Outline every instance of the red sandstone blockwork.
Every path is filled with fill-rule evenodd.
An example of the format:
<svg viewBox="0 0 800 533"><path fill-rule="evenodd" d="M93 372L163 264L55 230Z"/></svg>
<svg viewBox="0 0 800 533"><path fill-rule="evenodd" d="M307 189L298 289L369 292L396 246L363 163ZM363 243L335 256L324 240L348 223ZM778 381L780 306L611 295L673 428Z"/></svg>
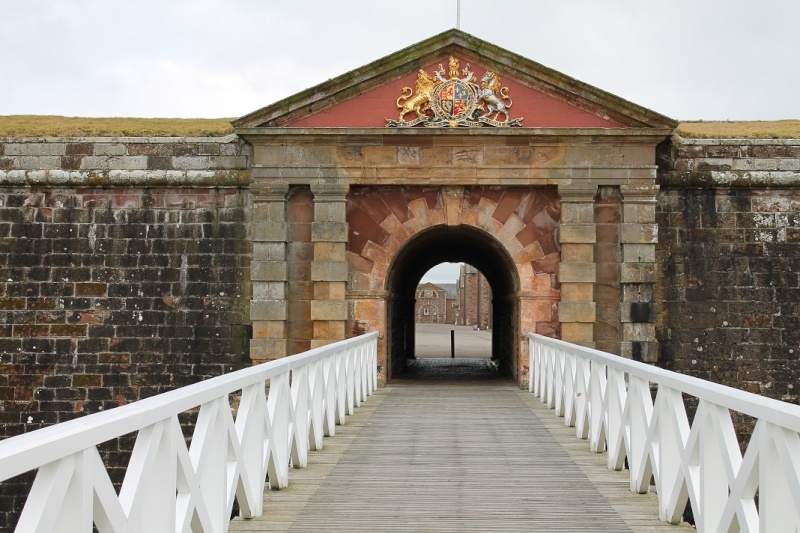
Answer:
<svg viewBox="0 0 800 533"><path fill-rule="evenodd" d="M387 289L387 272L398 251L419 232L449 222L451 226L464 225L476 228L493 235L508 253L516 267L520 291L527 292L548 301L547 305L526 305L525 325L529 332L557 328L557 312L549 302L559 298L558 267L560 252L555 233L560 219L560 202L555 188L515 187L496 188L488 187L387 187L352 188L348 197L347 218L350 232L347 251L349 267L348 288L352 291L379 291ZM355 321L370 324L381 330L384 319L382 306L355 305L352 315Z"/></svg>

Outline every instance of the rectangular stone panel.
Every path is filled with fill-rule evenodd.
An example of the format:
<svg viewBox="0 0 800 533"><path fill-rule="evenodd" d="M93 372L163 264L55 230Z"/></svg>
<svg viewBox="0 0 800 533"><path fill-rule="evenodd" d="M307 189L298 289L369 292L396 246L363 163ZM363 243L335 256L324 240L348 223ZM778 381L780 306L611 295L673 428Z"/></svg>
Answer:
<svg viewBox="0 0 800 533"><path fill-rule="evenodd" d="M590 283L564 283L562 286L562 302L594 302L594 284Z"/></svg>
<svg viewBox="0 0 800 533"><path fill-rule="evenodd" d="M312 242L324 241L331 242L347 242L348 238L348 225L344 222L314 222L312 225L312 234L311 238Z"/></svg>
<svg viewBox="0 0 800 533"><path fill-rule="evenodd" d="M287 305L285 300L270 300L266 301L252 301L250 305L250 319L254 321L258 320L262 321L277 320L286 320L287 316Z"/></svg>
<svg viewBox="0 0 800 533"><path fill-rule="evenodd" d="M313 261L311 265L311 281L347 281L347 263L343 261Z"/></svg>
<svg viewBox="0 0 800 533"><path fill-rule="evenodd" d="M594 328L594 323L587 323L573 322L571 323L564 323L561 325L562 329L562 340L579 344L586 345L593 342Z"/></svg>
<svg viewBox="0 0 800 533"><path fill-rule="evenodd" d="M288 234L288 224L284 222L260 221L262 222L257 222L252 225L252 240L256 242L265 242L286 241Z"/></svg>
<svg viewBox="0 0 800 533"><path fill-rule="evenodd" d="M572 282L581 283L594 283L596 280L596 265L593 263L572 263L562 262L559 266L559 281L563 283L568 283Z"/></svg>
<svg viewBox="0 0 800 533"><path fill-rule="evenodd" d="M315 260L336 261L346 261L346 243L320 241L322 242L315 242L313 246L314 250L314 256Z"/></svg>
<svg viewBox="0 0 800 533"><path fill-rule="evenodd" d="M260 262L255 262L251 264L251 279L255 281L287 281L287 265L286 261L262 261Z"/></svg>
<svg viewBox="0 0 800 533"><path fill-rule="evenodd" d="M562 243L596 243L596 228L594 224L561 224L559 227L559 241Z"/></svg>
<svg viewBox="0 0 800 533"><path fill-rule="evenodd" d="M286 283L283 281L256 281L252 283L253 289L253 300L280 300L285 298L286 292Z"/></svg>
<svg viewBox="0 0 800 533"><path fill-rule="evenodd" d="M632 224L626 223L620 225L620 241L623 243L658 243L658 226L654 224Z"/></svg>
<svg viewBox="0 0 800 533"><path fill-rule="evenodd" d="M589 243L585 244L562 244L562 261L569 263L594 263L594 251L595 245Z"/></svg>
<svg viewBox="0 0 800 533"><path fill-rule="evenodd" d="M595 206L593 203L585 202L562 202L561 222L565 224L594 224L594 212Z"/></svg>
<svg viewBox="0 0 800 533"><path fill-rule="evenodd" d="M622 245L623 253L623 261L627 263L635 263L639 262L650 263L655 263L655 246L651 244L633 244L629 243Z"/></svg>
<svg viewBox="0 0 800 533"><path fill-rule="evenodd" d="M282 339L252 339L250 342L250 357L253 361L257 361L261 362L270 361L282 358L287 355L286 346L286 340Z"/></svg>
<svg viewBox="0 0 800 533"><path fill-rule="evenodd" d="M654 283L656 279L655 263L623 263L620 267L620 283Z"/></svg>
<svg viewBox="0 0 800 533"><path fill-rule="evenodd" d="M651 323L622 323L623 341L647 341L655 338L655 324Z"/></svg>
<svg viewBox="0 0 800 533"><path fill-rule="evenodd" d="M641 301L627 301L619 303L620 313L620 321L624 323L641 322L653 322L655 319L655 305L653 302Z"/></svg>
<svg viewBox="0 0 800 533"><path fill-rule="evenodd" d="M559 322L595 322L596 318L596 304L593 302L561 302L559 305Z"/></svg>
<svg viewBox="0 0 800 533"><path fill-rule="evenodd" d="M311 302L311 320L346 320L347 314L347 302L342 300L342 301L333 300L321 301L315 300Z"/></svg>

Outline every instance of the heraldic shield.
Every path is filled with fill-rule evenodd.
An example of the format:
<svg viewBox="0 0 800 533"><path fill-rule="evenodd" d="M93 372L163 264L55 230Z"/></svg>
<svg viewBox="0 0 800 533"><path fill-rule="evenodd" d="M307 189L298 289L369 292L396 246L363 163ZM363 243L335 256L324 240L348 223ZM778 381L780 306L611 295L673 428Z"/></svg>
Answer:
<svg viewBox="0 0 800 533"><path fill-rule="evenodd" d="M397 102L400 112L398 120L387 119L387 127L411 127L422 123L425 127L492 126L522 126L522 118L510 119L509 108L513 105L506 87L501 87L500 77L488 70L478 85L474 74L468 64L459 74L459 60L451 56L448 63L450 69L446 72L441 63L433 77L421 69L413 92L410 87L405 87ZM416 115L409 120L405 118L410 112ZM502 114L504 121L497 120Z"/></svg>

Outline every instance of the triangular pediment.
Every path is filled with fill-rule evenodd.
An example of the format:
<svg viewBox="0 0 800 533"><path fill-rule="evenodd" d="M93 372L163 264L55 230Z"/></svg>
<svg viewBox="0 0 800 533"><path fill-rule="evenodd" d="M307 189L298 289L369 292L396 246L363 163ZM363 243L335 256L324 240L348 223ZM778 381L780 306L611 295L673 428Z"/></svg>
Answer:
<svg viewBox="0 0 800 533"><path fill-rule="evenodd" d="M435 79L436 72L448 69L449 57L457 58L461 69L468 67L479 81L487 71L499 75L503 87L508 87L509 119L522 119L522 126L528 128L675 128L676 121L582 82L458 30L450 30L235 120L232 124L238 129L267 127L332 128L369 128L386 126L387 119L397 120L401 110L398 106L398 98L409 93L405 88L414 88L421 70ZM408 121L417 115L411 110L404 118Z"/></svg>

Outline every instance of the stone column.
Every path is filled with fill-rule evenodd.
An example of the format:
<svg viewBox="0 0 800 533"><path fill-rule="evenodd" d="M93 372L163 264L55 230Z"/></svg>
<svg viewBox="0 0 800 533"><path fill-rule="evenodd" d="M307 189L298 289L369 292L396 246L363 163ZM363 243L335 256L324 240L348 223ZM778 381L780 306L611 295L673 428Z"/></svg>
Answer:
<svg viewBox="0 0 800 533"><path fill-rule="evenodd" d="M596 279L596 265L594 259L594 245L596 241L596 226L594 220L594 201L598 186L592 184L574 183L567 185L559 185L558 190L561 197L561 223L559 227L559 238L561 245L561 261L559 269L559 279L561 286L561 301L559 307L559 320L561 324L561 336L563 340L594 348L594 323L596 319L596 305L594 301L594 286Z"/></svg>
<svg viewBox="0 0 800 533"><path fill-rule="evenodd" d="M250 314L253 330L253 337L250 347L250 357L255 364L281 358L287 355L286 321L287 317L287 274L286 247L288 228L286 218L288 185L283 183L257 182L251 186L253 202L253 213L251 225L252 256L251 265L251 280L253 293L250 306Z"/></svg>
<svg viewBox="0 0 800 533"><path fill-rule="evenodd" d="M311 280L313 284L313 299L311 303L311 318L313 322L313 338L311 342L312 349L345 338L345 327L347 316L347 304L345 293L347 278L346 246L348 237L348 226L346 220L346 196L350 186L346 183L336 182L332 183L315 183L310 186L314 197L314 221L312 225L312 242L315 249L311 269Z"/></svg>
<svg viewBox="0 0 800 533"><path fill-rule="evenodd" d="M646 362L658 362L658 352L655 340L655 319L654 286L656 279L655 256L655 247L658 237L657 226L655 222L655 211L659 186L651 183L651 185L625 185L621 186L623 216L620 234L623 260L620 271L622 336L621 355L627 357Z"/></svg>

